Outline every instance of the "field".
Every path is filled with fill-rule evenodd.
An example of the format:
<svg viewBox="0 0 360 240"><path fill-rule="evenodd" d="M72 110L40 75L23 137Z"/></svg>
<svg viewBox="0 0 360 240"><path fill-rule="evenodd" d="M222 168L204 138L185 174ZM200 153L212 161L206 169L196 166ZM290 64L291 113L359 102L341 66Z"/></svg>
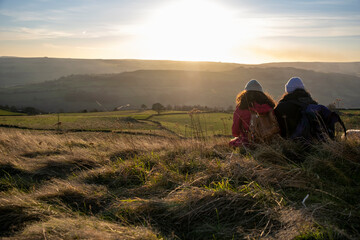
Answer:
<svg viewBox="0 0 360 240"><path fill-rule="evenodd" d="M0 116L19 116L24 115L26 114L18 113L11 112L4 110L0 109Z"/></svg>
<svg viewBox="0 0 360 240"><path fill-rule="evenodd" d="M187 138L192 137L227 136L231 136L232 117L232 113L228 113L172 111L162 112L159 116L155 111L149 110L144 111L132 110L126 111L101 112L85 113L71 113L49 114L30 116L24 116L20 115L16 116L12 113L4 111L4 115L0 113L0 125L4 126L17 127L29 129L46 130L83 131L108 131L127 132L163 135L165 131L174 135ZM360 111L356 110L342 110L340 114L348 129L355 129L360 128Z"/></svg>
<svg viewBox="0 0 360 240"><path fill-rule="evenodd" d="M164 130L169 130L175 135L185 137L189 137L193 136L195 131L199 133L199 129L194 129L194 125L199 124L205 127L201 129L203 136L222 135L231 135L232 114L228 113L200 113L190 114L185 111L170 111L164 112L159 115L154 111L149 110L147 111L126 111L106 112L84 113L71 113L49 114L30 116L0 116L0 123L4 126L14 126L22 128L44 130L56 130L58 129L66 131L120 131L156 134L161 134ZM57 122L61 122L60 126Z"/></svg>
<svg viewBox="0 0 360 240"><path fill-rule="evenodd" d="M122 111L120 112L72 114L60 114L61 131L54 131L57 127L57 114L36 116L15 116L1 117L1 124L33 129L0 128L0 237L7 239L360 239L360 207L358 199L360 192L360 142L349 141L321 143L310 146L279 139L268 145L258 145L253 148L231 149L228 145L231 123L231 113L202 113L168 112L158 115L151 111ZM350 123L359 112L344 113L346 123ZM358 126L355 120L353 126Z"/></svg>

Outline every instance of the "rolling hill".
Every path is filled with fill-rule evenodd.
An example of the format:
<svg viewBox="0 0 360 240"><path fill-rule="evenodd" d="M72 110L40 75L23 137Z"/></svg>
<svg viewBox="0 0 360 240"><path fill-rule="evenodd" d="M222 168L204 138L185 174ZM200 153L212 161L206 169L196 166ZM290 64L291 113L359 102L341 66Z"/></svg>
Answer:
<svg viewBox="0 0 360 240"><path fill-rule="evenodd" d="M292 67L296 68L316 71L320 72L331 73L340 73L354 75L360 77L360 62L281 62L277 63L271 63L261 64L257 66L260 67Z"/></svg>
<svg viewBox="0 0 360 240"><path fill-rule="evenodd" d="M0 57L0 87L6 87L54 80L64 76L76 74L98 74L119 73L140 70L175 70L198 71L210 71L214 72L229 71L241 67L257 67L261 68L282 67L290 67L328 73L339 73L360 76L360 62L337 63L335 62L328 63L322 62L300 62L270 63L255 65L251 65L232 63L210 62L194 62L178 61L156 60L132 60L128 59L116 60L88 59L52 58L45 57L41 58Z"/></svg>
<svg viewBox="0 0 360 240"><path fill-rule="evenodd" d="M6 57L0 57L0 87L4 87L49 81L65 76L76 74L94 74L115 73L119 73L127 71L144 70L171 70L216 71L225 71L233 69L241 65L232 63L200 62L168 61L164 60L113 60L91 59L78 59L56 58L28 58Z"/></svg>
<svg viewBox="0 0 360 240"><path fill-rule="evenodd" d="M239 67L230 71L219 72L168 70L141 70L116 74L84 75L74 75L47 82L4 88L0 89L0 101L3 105L30 106L47 111L78 111L85 109L111 110L118 106L127 104L138 107L142 104L150 105L157 102L174 105L192 105L197 104L211 106L227 107L234 104L234 100L237 93L242 90L247 81L254 78L261 82L265 90L277 99L284 93L284 85L291 76L300 76L315 99L326 106L337 98L342 99L343 107L360 107L360 101L358 90L360 86L360 77L336 73L325 73L293 68L275 68Z"/></svg>

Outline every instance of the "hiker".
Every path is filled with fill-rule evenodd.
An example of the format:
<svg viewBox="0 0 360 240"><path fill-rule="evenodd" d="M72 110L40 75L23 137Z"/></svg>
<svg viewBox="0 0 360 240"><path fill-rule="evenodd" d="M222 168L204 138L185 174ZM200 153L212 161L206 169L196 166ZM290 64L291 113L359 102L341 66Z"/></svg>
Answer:
<svg viewBox="0 0 360 240"><path fill-rule="evenodd" d="M244 90L237 95L236 100L237 105L233 115L232 134L235 138L230 141L229 145L235 147L246 146L253 142L257 141L261 142L272 135L279 132L279 128L273 110L275 103L271 96L263 92L262 87L259 82L255 80L251 80L246 85ZM257 122L262 118L264 124ZM262 125L262 130L257 126Z"/></svg>
<svg viewBox="0 0 360 240"><path fill-rule="evenodd" d="M302 81L299 77L293 77L285 84L285 93L282 98L274 109L280 128L282 138L299 139L307 141L318 140L324 141L328 138L334 139L335 135L335 123L339 122L346 133L346 129L342 121L337 113L331 111L326 107L317 103L311 96L309 92L305 90L305 87Z"/></svg>
<svg viewBox="0 0 360 240"><path fill-rule="evenodd" d="M305 89L305 87L302 81L299 77L293 77L285 84L285 92L281 99L278 103L274 110L280 127L281 132L281 136L285 138L290 138L293 134L299 123L302 116L302 105L306 106L310 104L318 104Z"/></svg>

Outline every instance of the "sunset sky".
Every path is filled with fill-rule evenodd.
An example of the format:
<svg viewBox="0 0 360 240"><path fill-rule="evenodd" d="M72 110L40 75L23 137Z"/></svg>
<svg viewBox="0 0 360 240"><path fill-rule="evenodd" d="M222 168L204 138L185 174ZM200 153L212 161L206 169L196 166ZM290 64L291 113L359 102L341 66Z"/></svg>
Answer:
<svg viewBox="0 0 360 240"><path fill-rule="evenodd" d="M0 56L92 58L111 59L158 59L255 63L287 61L360 61L360 0L255 0L249 1L239 0L74 0L0 0Z"/></svg>

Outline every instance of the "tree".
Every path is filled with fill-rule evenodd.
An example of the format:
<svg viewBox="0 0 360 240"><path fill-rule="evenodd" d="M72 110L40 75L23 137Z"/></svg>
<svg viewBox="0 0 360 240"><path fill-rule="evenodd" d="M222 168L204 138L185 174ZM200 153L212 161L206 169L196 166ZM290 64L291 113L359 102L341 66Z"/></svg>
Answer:
<svg viewBox="0 0 360 240"><path fill-rule="evenodd" d="M146 110L147 108L148 107L144 104L142 104L141 107L141 109Z"/></svg>
<svg viewBox="0 0 360 240"><path fill-rule="evenodd" d="M160 112L161 112L165 110L165 108L162 104L158 103L156 103L152 105L152 110L156 111L158 114L159 116Z"/></svg>
<svg viewBox="0 0 360 240"><path fill-rule="evenodd" d="M169 103L166 107L166 110L170 111L173 110L172 104L171 106Z"/></svg>

